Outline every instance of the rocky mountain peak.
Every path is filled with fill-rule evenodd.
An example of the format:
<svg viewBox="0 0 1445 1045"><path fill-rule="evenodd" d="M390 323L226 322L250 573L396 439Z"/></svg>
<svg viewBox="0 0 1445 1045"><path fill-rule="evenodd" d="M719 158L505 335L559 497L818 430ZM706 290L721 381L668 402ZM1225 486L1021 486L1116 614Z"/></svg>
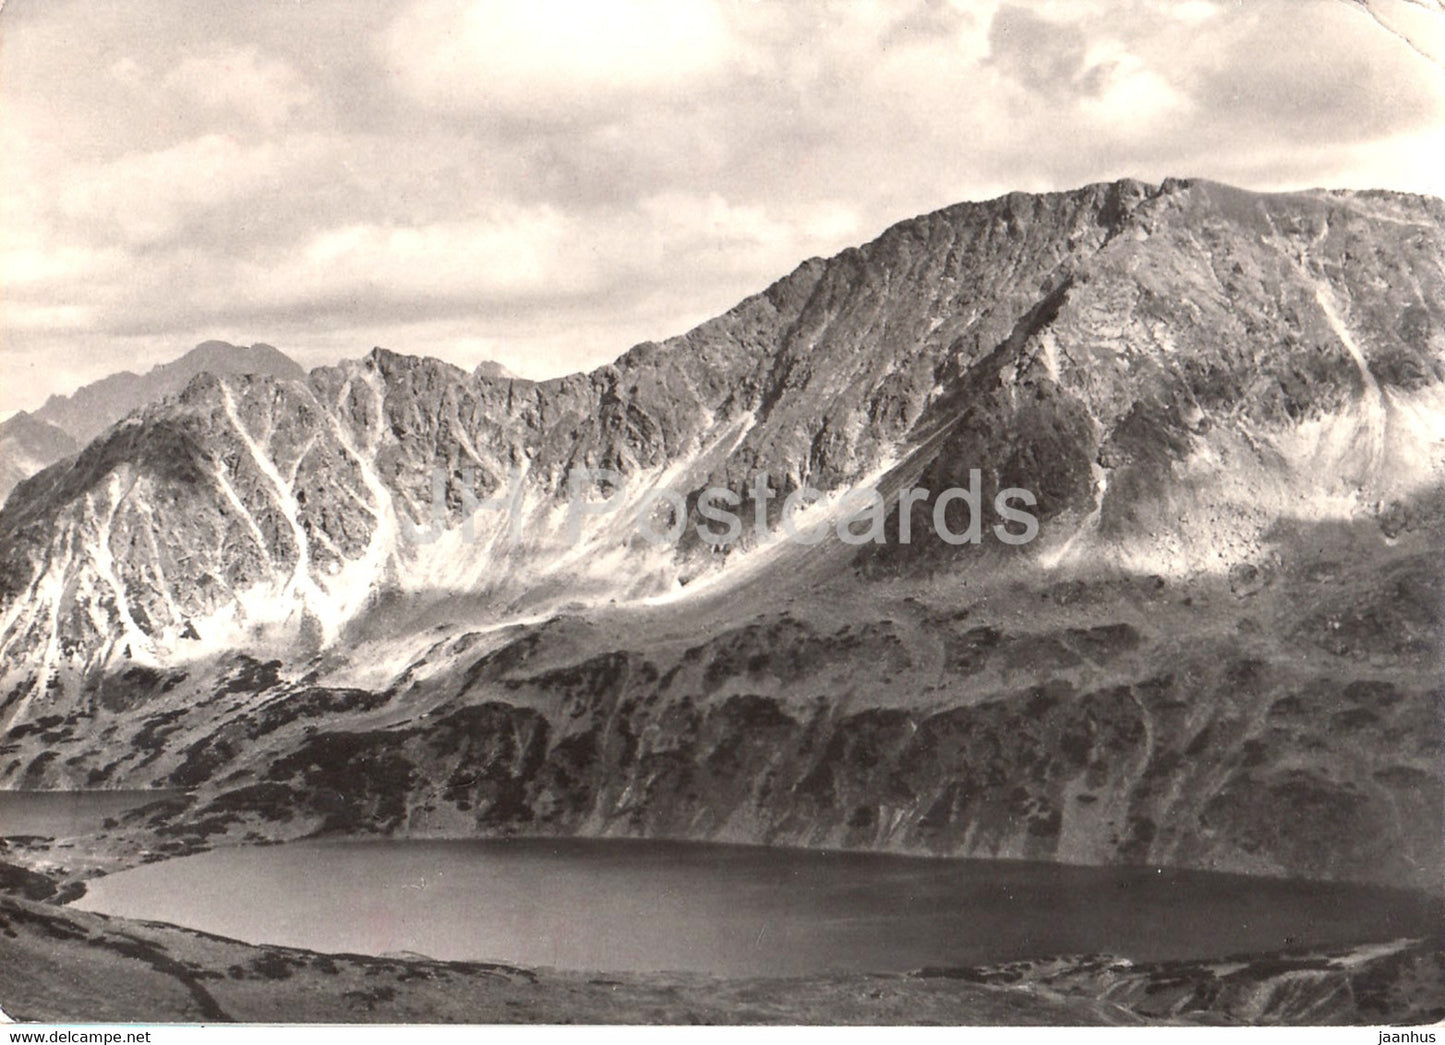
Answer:
<svg viewBox="0 0 1445 1045"><path fill-rule="evenodd" d="M174 361L156 366L142 376L124 371L85 386L68 396L51 396L39 410L10 419L17 423L0 431L0 449L5 450L0 462L0 502L15 485L56 461L71 454L110 425L132 412L180 391L197 375L204 372L228 374L266 374L282 380L304 380L305 371L276 347L259 343L248 347L212 340L201 343Z"/></svg>
<svg viewBox="0 0 1445 1045"><path fill-rule="evenodd" d="M503 365L495 361L483 360L472 370L475 377L498 381L516 380L515 375Z"/></svg>
<svg viewBox="0 0 1445 1045"><path fill-rule="evenodd" d="M333 633L376 592L443 587L485 592L499 610L528 602L542 574L598 598L660 593L676 582L727 568L694 537L657 550L611 517L590 528L590 555L558 555L559 511L573 468L606 469L628 478L634 499L665 483L690 501L708 485L743 492L761 470L784 495L805 485L836 494L868 480L924 479L940 490L981 469L987 497L1008 486L1032 490L1046 534L1032 554L1053 565L1097 557L1133 568L1185 575L1262 553L1271 526L1290 505L1346 514L1405 499L1438 478L1440 433L1427 421L1445 375L1445 317L1429 288L1442 286L1440 203L1394 194L1254 194L1209 182L1172 179L1157 187L1130 180L958 205L897 224L866 245L808 263L723 315L675 339L636 346L607 367L542 383L506 383L441 362L382 350L304 378L271 348L204 344L165 371L166 379L217 359L262 361L274 371L241 377L223 368L104 440L0 514L0 551L11 565L0 602L26 617L49 569L62 588L85 576L97 602L46 637L15 622L2 640L9 663L23 663L43 648L100 652L132 629L131 649L173 634L266 588L277 621L314 617ZM521 470L529 538L501 557L494 519L467 507L497 496ZM72 527L79 547L109 542L108 562L54 561L38 551ZM452 535L465 523L483 539L410 544L397 535L435 522ZM914 548L882 554L890 570L942 552ZM1207 463L1224 455L1234 462L1228 478ZM777 501L762 506L770 528L780 521Z"/></svg>
<svg viewBox="0 0 1445 1045"><path fill-rule="evenodd" d="M142 375L123 371L83 387L68 396L51 396L34 416L66 431L79 443L87 442L111 424L132 411L179 391L197 374L204 371L232 374L265 374L284 380L304 380L305 370L284 354L270 345L260 343L247 347L211 339L202 343L171 362L158 364Z"/></svg>

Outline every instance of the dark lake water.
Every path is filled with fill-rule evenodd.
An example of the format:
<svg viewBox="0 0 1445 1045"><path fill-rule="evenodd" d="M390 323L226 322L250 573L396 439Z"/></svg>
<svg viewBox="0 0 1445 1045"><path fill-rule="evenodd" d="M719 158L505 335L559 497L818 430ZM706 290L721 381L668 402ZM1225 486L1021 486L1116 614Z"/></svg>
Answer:
<svg viewBox="0 0 1445 1045"><path fill-rule="evenodd" d="M838 970L899 971L930 964L973 964L1065 953L1108 952L1140 960L1225 955L1297 945L1381 940L1419 933L1440 913L1419 897L1367 888L1137 868L1083 868L1031 863L936 859L685 843L606 840L319 842L220 850L136 868L94 882L77 906L112 914L168 921L244 940L352 953L418 952L439 959L494 960L524 965L613 971L688 970L727 975L786 975Z"/></svg>
<svg viewBox="0 0 1445 1045"><path fill-rule="evenodd" d="M178 790L153 789L143 790L44 791L0 791L0 836L29 835L64 838L96 831L108 818L118 818L127 812L148 804L185 794Z"/></svg>

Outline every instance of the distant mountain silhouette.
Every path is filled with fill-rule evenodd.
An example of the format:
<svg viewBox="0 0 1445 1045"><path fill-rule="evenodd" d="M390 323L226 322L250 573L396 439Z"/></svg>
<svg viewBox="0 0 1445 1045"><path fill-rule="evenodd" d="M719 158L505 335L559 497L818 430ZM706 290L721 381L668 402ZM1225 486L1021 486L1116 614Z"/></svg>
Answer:
<svg viewBox="0 0 1445 1045"><path fill-rule="evenodd" d="M106 428L134 410L181 390L201 371L227 375L258 374L280 379L304 379L306 371L283 353L269 345L238 346L215 340L204 342L172 362L158 365L143 375L123 371L84 386L68 396L52 395L38 411L19 413L0 426L0 504L15 485L54 462L77 451Z"/></svg>
<svg viewBox="0 0 1445 1045"><path fill-rule="evenodd" d="M136 409L181 390L199 373L207 371L221 375L259 374L281 379L304 379L305 371L300 365L272 346L260 343L247 347L210 339L171 362L157 365L143 375L122 371L82 387L69 396L51 396L33 416L67 431L81 445L87 443L107 427Z"/></svg>
<svg viewBox="0 0 1445 1045"><path fill-rule="evenodd" d="M4 500L14 486L51 463L76 452L80 445L65 430L22 411L0 424L0 503Z"/></svg>
<svg viewBox="0 0 1445 1045"><path fill-rule="evenodd" d="M515 375L500 363L490 360L486 360L478 364L473 371L473 376L495 380L505 380L514 379Z"/></svg>

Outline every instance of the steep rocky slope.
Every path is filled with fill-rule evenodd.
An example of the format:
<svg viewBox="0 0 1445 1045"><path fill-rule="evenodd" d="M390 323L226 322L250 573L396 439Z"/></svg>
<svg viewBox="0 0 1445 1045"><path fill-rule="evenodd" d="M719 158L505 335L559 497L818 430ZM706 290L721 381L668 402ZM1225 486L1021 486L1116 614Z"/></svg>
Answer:
<svg viewBox="0 0 1445 1045"><path fill-rule="evenodd" d="M68 396L52 395L35 413L36 418L59 427L83 445L122 417L164 397L178 392L201 372L232 375L253 374L267 375L284 380L304 378L304 370L286 355L270 345L256 344L246 347L213 340L202 343L171 362L156 365L144 374L122 371L82 387Z"/></svg>
<svg viewBox="0 0 1445 1045"><path fill-rule="evenodd" d="M1435 889L1443 857L1439 671L1417 643L1436 628L1440 589L1412 588L1427 561L1407 552L1391 560L1284 572L1256 595L1153 578L962 585L953 577L857 590L853 574L802 590L772 583L727 593L712 606L613 609L479 633L439 624L409 641L378 636L299 664L232 655L167 671L136 668L93 684L80 707L13 726L0 750L0 768L21 785L164 786L194 789L110 830L103 851L181 853L225 839L297 838L318 830L426 835L567 834L679 837L1081 862L1144 862L1248 872L1353 879Z"/></svg>
<svg viewBox="0 0 1445 1045"><path fill-rule="evenodd" d="M125 371L82 387L69 396L52 396L33 415L23 411L0 426L0 504L17 484L56 462L71 455L112 424L136 410L180 391L201 372L233 375L262 374L285 380L304 377L304 371L292 360L271 346L259 344L248 347L208 340L172 362L155 366L143 376Z"/></svg>
<svg viewBox="0 0 1445 1045"><path fill-rule="evenodd" d="M1445 466L1445 204L1377 192L1254 195L1207 182L1126 183L958 206L895 226L868 246L809 263L725 315L669 343L640 345L599 371L537 384L381 352L295 380L202 376L19 488L0 513L0 656L5 668L0 776L13 785L168 783L197 789L191 801L154 815L160 850L326 829L424 833L545 832L669 835L1084 861L1140 861L1438 887L1441 841L1441 471ZM809 519L830 518L849 489L964 486L977 468L985 511L1000 488L1033 492L1039 540L955 545L934 539L929 501L912 506L910 544L891 504L883 544L779 541L781 496L806 484L833 495ZM744 538L721 550L696 535L659 547L637 533L650 488L676 489L691 523L708 485L746 494L756 471L771 476L777 499L741 502ZM579 464L623 477L609 512L587 516L571 542L568 507L606 491L567 484ZM507 494L513 474L519 527L475 502Z"/></svg>
<svg viewBox="0 0 1445 1045"><path fill-rule="evenodd" d="M80 447L71 436L60 428L22 411L0 424L0 504L15 485L53 463L76 452Z"/></svg>

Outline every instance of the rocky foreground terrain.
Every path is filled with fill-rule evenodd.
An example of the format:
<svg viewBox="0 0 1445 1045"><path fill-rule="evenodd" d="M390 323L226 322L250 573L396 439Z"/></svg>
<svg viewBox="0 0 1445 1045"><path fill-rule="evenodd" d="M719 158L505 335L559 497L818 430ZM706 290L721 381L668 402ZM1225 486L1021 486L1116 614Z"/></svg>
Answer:
<svg viewBox="0 0 1445 1045"><path fill-rule="evenodd" d="M1445 203L1388 193L1252 194L1208 182L1124 183L962 205L899 224L865 247L803 265L756 297L676 340L639 346L600 370L539 384L383 351L299 378L203 374L17 487L0 511L0 782L9 787L164 787L184 790L64 857L64 879L202 847L337 833L442 836L567 834L689 838L1093 863L1140 863L1383 884L1438 894L1445 851L1441 663L1445 500ZM874 487L889 497L880 543L780 541L782 496L806 485L830 495L807 519L835 522L847 492ZM968 486L976 468L985 515L979 544L938 540L927 499L900 514L899 489ZM747 493L755 472L771 476L775 500L742 499L743 537L720 549L692 528L707 486ZM1034 494L1039 538L1014 546L994 537L993 496L1013 486ZM684 539L661 547L639 536L638 515L666 528L646 496L661 487L684 496ZM568 515L610 493L609 511L584 517L572 542ZM615 473L596 489L568 484L578 466ZM513 497L517 525L477 501ZM50 874L58 858L40 848L23 858ZM957 503L944 518L960 534L969 521Z"/></svg>

